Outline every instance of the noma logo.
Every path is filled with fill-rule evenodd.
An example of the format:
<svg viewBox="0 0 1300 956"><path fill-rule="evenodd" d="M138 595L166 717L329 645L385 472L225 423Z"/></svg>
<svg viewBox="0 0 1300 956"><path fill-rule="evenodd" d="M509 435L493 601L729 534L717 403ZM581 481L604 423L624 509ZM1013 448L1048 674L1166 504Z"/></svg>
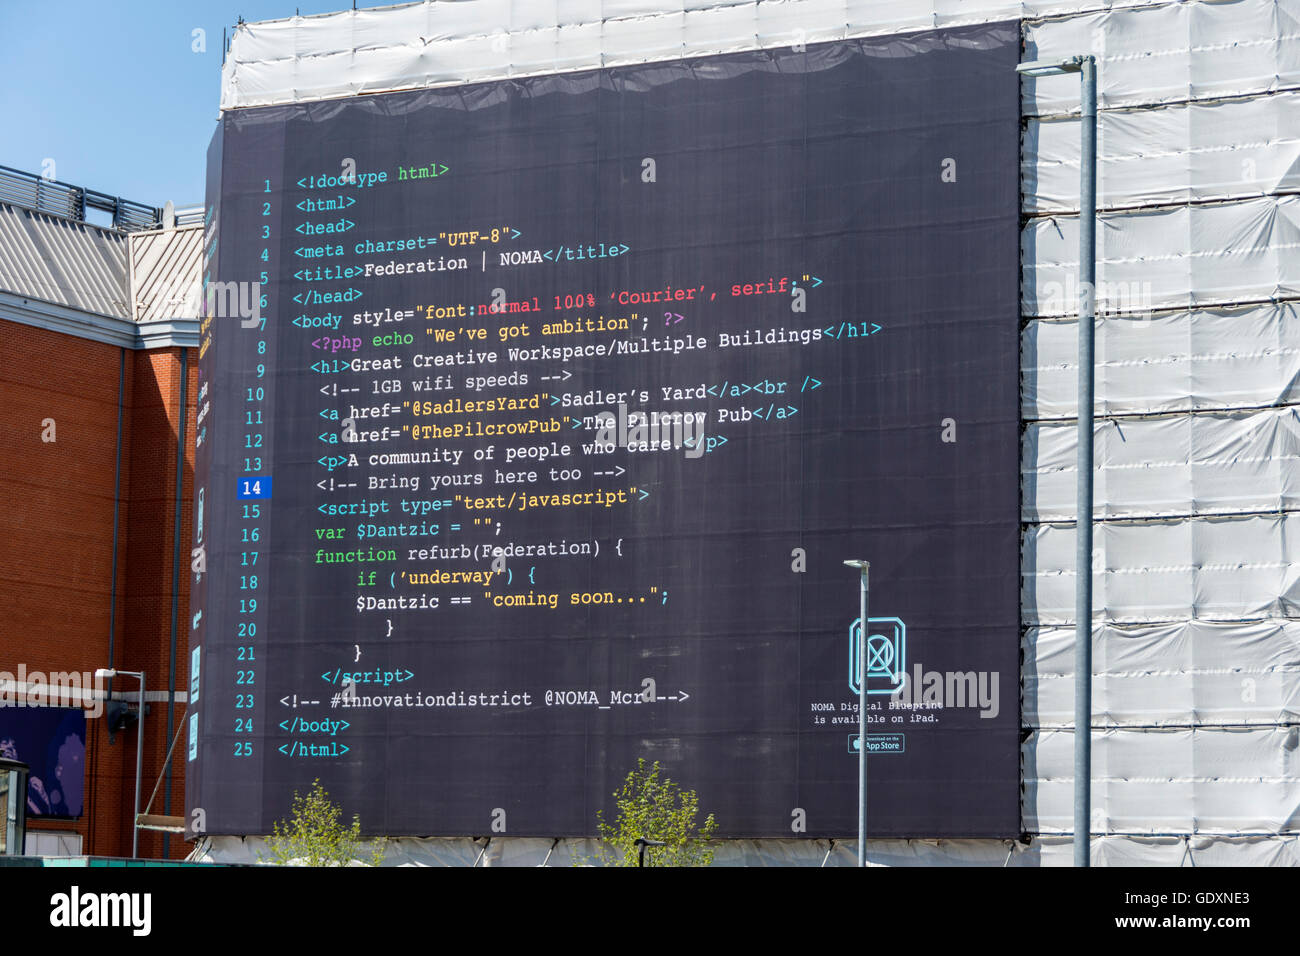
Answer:
<svg viewBox="0 0 1300 956"><path fill-rule="evenodd" d="M148 936L151 930L151 893L112 893L82 892L74 884L68 893L56 893L51 898L50 924L55 927L131 927L134 936Z"/></svg>

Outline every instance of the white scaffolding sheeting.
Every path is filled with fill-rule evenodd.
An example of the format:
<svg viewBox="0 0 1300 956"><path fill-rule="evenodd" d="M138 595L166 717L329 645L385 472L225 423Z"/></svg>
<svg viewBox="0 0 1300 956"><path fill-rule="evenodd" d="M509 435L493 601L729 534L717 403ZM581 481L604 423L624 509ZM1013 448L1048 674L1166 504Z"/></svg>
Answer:
<svg viewBox="0 0 1300 956"><path fill-rule="evenodd" d="M1258 407L1300 402L1300 315L1294 302L1266 305L1108 318L1097 323L1095 355L1095 412L1101 416ZM1022 334L1021 357L1022 416L1028 420L1077 418L1077 323L1073 321L1034 321L1028 322Z"/></svg>
<svg viewBox="0 0 1300 956"><path fill-rule="evenodd" d="M1285 195L1221 204L1164 206L1134 212L1099 215L1096 234L1097 311L1129 313L1172 308L1203 307L1300 297L1300 195ZM1030 219L1022 233L1022 311L1026 316L1077 315L1077 285L1079 245L1078 218L1053 216Z"/></svg>
<svg viewBox="0 0 1300 956"><path fill-rule="evenodd" d="M1090 842L1093 866L1300 866L1300 838L1295 836L1206 834L1165 836L1094 836ZM385 865L416 867L537 866L566 867L576 865L594 851L589 841L499 837L484 847L484 841L465 838L400 838L389 841ZM1073 846L1069 837L1051 833L1034 837L1029 843L974 840L867 840L867 862L874 866L999 866L1016 867L1071 866ZM856 840L836 842L813 840L728 841L718 848L714 866L776 867L799 866L856 867ZM198 847L193 857L196 862L257 863L266 850L261 838L211 837Z"/></svg>
<svg viewBox="0 0 1300 956"><path fill-rule="evenodd" d="M1097 726L1124 727L1227 725L1274 725L1280 716L1291 722L1300 721L1300 621L1274 618L1251 623L1191 621L1144 625L1099 624L1094 627L1094 719ZM1027 629L1022 646L1025 654L1022 711L1025 723L1042 728L1069 728L1073 724L1074 628L1051 626Z"/></svg>
<svg viewBox="0 0 1300 956"><path fill-rule="evenodd" d="M244 24L237 32L223 69L221 109L229 109L564 72L895 33L1091 10L1159 5L1158 0L1122 2L1062 0L661 0L430 0L406 5Z"/></svg>
<svg viewBox="0 0 1300 956"><path fill-rule="evenodd" d="M1094 531L1093 572L1094 587L1093 622L1139 623L1184 620L1251 621L1266 617L1300 617L1300 513L1277 514L1137 521L1109 521L1098 524ZM1074 623L1075 559L1075 527L1043 524L1030 526L1023 536L1021 612L1025 625Z"/></svg>
<svg viewBox="0 0 1300 956"><path fill-rule="evenodd" d="M1300 409L1293 407L1244 412L1222 412L1124 420L1098 420L1094 429L1094 516L1098 518L1178 517L1219 514L1246 514L1300 510ZM1077 429L1074 423L1052 423L1028 426L1022 444L1022 519L1027 522L1075 521L1076 515L1077 464Z"/></svg>
<svg viewBox="0 0 1300 956"><path fill-rule="evenodd" d="M1269 835L1300 828L1300 778L1297 749L1298 727L1261 727L1159 728L1094 730L1092 740L1093 781L1092 830L1104 832L1166 834L1216 833ZM1073 826L1073 729L1035 731L1022 746L1025 781L1026 826L1037 833L1069 833Z"/></svg>
<svg viewBox="0 0 1300 956"><path fill-rule="evenodd" d="M1295 460L1300 448L1300 230L1300 0L1042 0L466 0L429 2L243 25L236 32L223 72L222 109L490 80L1023 18L1027 60L1091 53L1099 58L1099 116L1097 412L1095 579L1093 863L1102 866L1300 865L1300 559ZM888 865L1070 865L1073 773L1074 418L1076 411L1079 78L1022 79L1022 400L1026 431L1022 451L1023 815L1028 844L970 840L869 842L870 862ZM505 839L493 841L401 839L391 843L390 862L403 865L570 865L591 850L584 841ZM718 850L718 865L852 865L855 843L729 841ZM257 841L220 836L208 842L208 859L253 860Z"/></svg>
<svg viewBox="0 0 1300 956"><path fill-rule="evenodd" d="M1091 11L1070 19L1046 19L1028 24L1026 59L1071 55L1085 49L1099 55L1099 103L1112 108L1300 87L1300 32L1291 0L1237 3L998 2L994 0L680 0L676 3L623 0L543 0L521 4L510 0L430 0L401 6L244 24L237 34L223 72L222 109L227 109L614 66L952 26ZM1077 78L1040 79L1024 104L1027 116L1078 111Z"/></svg>
<svg viewBox="0 0 1300 956"><path fill-rule="evenodd" d="M1098 124L1098 196L1100 209L1257 197L1268 194L1300 191L1300 91L1271 96L1179 105L1162 109L1102 112ZM1077 117L1059 117L1048 120L1028 120L1022 156L1022 209L1028 213L1078 213L1080 124Z"/></svg>
<svg viewBox="0 0 1300 956"><path fill-rule="evenodd" d="M1300 27L1295 0L1249 0L1245 2L1189 2L1101 12L1066 19L1027 24L1025 59L1057 59L1087 51L1098 58L1098 108L1111 109L1275 91L1300 87ZM1078 76L1055 76L1029 83L1021 105L1026 116L1079 112Z"/></svg>

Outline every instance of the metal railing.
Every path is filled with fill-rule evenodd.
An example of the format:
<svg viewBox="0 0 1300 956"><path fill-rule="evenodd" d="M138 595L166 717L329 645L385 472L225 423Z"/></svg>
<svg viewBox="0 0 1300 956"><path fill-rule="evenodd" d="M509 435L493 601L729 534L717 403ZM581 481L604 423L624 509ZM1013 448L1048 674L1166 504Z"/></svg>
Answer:
<svg viewBox="0 0 1300 956"><path fill-rule="evenodd" d="M163 210L99 192L63 183L0 165L0 201L48 214L85 223L88 208L111 213L113 228L123 231L134 231L160 228Z"/></svg>
<svg viewBox="0 0 1300 956"><path fill-rule="evenodd" d="M200 225L204 223L206 211L203 205L179 208L175 210L175 225L179 227L195 225Z"/></svg>

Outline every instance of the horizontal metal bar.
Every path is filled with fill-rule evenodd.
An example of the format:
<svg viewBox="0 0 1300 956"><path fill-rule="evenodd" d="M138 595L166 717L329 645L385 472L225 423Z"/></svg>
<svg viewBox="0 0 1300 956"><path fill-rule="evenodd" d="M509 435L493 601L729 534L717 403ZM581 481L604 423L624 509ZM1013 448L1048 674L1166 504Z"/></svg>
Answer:
<svg viewBox="0 0 1300 956"><path fill-rule="evenodd" d="M85 223L86 208L109 212L113 215L113 227L123 231L134 231L156 228L161 225L162 212L159 208L71 185L5 166L0 166L0 200L35 211Z"/></svg>

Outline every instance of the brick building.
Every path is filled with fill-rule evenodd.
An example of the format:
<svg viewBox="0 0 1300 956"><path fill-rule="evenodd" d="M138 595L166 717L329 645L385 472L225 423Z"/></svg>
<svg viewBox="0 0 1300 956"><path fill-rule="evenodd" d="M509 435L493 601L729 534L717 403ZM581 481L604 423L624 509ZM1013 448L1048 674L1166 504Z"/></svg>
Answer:
<svg viewBox="0 0 1300 956"><path fill-rule="evenodd" d="M0 205L0 460L0 682L0 738L7 708L76 707L86 712L82 806L71 818L29 816L27 852L130 856L135 791L138 681L127 677L93 681L99 668L145 672L146 685L141 803L157 814L183 812L183 746L166 758L186 709L192 477L198 329L197 288L202 235L201 212L182 217L198 222L162 229L163 212L116 201L112 227L83 222L87 192L0 169ZM141 857L184 856L189 848L179 836L142 829L138 846ZM78 771L75 758L61 764L65 777ZM94 706L98 690L111 696L108 706Z"/></svg>

